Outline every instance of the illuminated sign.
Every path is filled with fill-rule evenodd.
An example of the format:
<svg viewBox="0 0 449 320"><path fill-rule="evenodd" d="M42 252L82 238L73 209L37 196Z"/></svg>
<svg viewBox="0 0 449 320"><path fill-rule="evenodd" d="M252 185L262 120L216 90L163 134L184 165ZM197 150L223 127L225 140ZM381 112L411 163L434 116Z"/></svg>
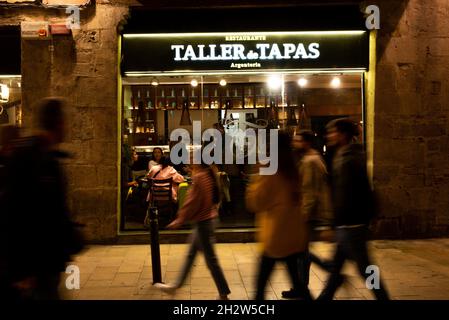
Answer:
<svg viewBox="0 0 449 320"><path fill-rule="evenodd" d="M174 61L186 61L190 60L194 61L201 60L255 60L259 59L262 60L301 59L317 59L320 54L318 49L320 43L310 43L307 50L303 43L296 44L290 43L278 44L256 43L256 51L251 50L247 50L243 44L223 44L219 45L213 44L206 45L200 44L194 46L190 45L172 45L171 48L175 53Z"/></svg>
<svg viewBox="0 0 449 320"><path fill-rule="evenodd" d="M186 73L212 71L225 71L242 69L259 71L267 70L328 69L340 68L345 69L368 69L368 33L364 31L324 31L322 32L277 32L255 33L207 33L185 34L124 34L122 41L122 72L126 75L145 75L165 73Z"/></svg>

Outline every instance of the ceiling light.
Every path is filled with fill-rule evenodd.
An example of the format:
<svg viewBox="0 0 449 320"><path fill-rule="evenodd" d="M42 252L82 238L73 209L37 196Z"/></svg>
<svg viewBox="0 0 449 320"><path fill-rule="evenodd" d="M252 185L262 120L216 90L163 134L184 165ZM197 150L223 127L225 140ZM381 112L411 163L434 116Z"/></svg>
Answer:
<svg viewBox="0 0 449 320"><path fill-rule="evenodd" d="M336 88L340 87L341 83L341 81L339 77L334 77L331 82L331 86L335 88Z"/></svg>
<svg viewBox="0 0 449 320"><path fill-rule="evenodd" d="M298 79L298 85L301 87L303 87L307 85L308 81L306 78L302 78Z"/></svg>
<svg viewBox="0 0 449 320"><path fill-rule="evenodd" d="M196 87L198 86L198 81L194 79L191 81L191 86Z"/></svg>
<svg viewBox="0 0 449 320"><path fill-rule="evenodd" d="M282 83L280 76L270 76L267 81L267 83L270 89L274 89L275 90L280 88Z"/></svg>
<svg viewBox="0 0 449 320"><path fill-rule="evenodd" d="M225 79L221 79L219 83L221 86L226 86L227 83Z"/></svg>

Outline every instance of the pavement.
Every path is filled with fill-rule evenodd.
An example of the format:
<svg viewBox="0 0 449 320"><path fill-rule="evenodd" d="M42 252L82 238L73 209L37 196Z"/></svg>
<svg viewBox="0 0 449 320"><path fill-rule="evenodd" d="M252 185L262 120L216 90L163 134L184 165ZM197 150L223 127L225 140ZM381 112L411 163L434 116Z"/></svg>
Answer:
<svg viewBox="0 0 449 320"><path fill-rule="evenodd" d="M197 257L191 273L188 277L185 285L173 296L163 293L152 285L152 271L149 245L113 245L109 246L91 246L75 258L72 264L78 266L80 273L79 289L67 290L65 278L73 275L64 274L60 290L64 299L87 300L213 300L217 298L218 293L201 252ZM399 300L449 300L449 239L431 239L427 240L413 240L395 241L385 240L369 242L373 263L379 266L380 273L392 298ZM254 298L259 252L259 245L255 243L221 243L216 245L218 257L232 292L229 297L232 300L250 300ZM359 275L353 263L346 263L343 270L348 279L337 292L335 300L372 300L373 295ZM177 277L188 248L188 244L164 244L160 246L163 282L171 282ZM278 262L266 288L266 300L282 299L281 292L291 287L285 264ZM309 288L313 296L317 296L324 287L328 274L312 264ZM324 258L330 258L334 250L334 244L321 242L311 243L311 251Z"/></svg>

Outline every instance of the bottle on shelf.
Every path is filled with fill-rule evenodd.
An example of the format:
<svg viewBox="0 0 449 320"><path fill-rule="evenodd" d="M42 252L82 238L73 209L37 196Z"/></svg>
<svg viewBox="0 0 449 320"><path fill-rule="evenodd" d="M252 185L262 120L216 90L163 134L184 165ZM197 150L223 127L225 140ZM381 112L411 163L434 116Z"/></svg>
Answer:
<svg viewBox="0 0 449 320"><path fill-rule="evenodd" d="M268 124L271 129L277 129L278 127L278 112L275 99L273 98L270 99L270 104L268 112L267 117Z"/></svg>
<svg viewBox="0 0 449 320"><path fill-rule="evenodd" d="M146 109L148 109L148 110L153 108L151 99L149 90L147 88L146 100L147 98L147 104Z"/></svg>

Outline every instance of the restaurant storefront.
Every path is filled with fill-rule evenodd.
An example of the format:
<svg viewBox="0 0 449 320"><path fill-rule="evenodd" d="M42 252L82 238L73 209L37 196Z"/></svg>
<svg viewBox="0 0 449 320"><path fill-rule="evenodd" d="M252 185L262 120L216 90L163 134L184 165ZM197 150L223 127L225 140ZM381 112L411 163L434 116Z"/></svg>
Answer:
<svg viewBox="0 0 449 320"><path fill-rule="evenodd" d="M253 10L244 24L232 23L225 26L210 24L210 28L201 30L195 26L177 30L149 27L136 20L145 16L142 12L132 13L129 25L124 28L120 41L121 57L120 115L121 165L122 188L120 192L121 205L120 230L125 233L144 231L145 203L140 199L145 193L143 183L130 188L126 183L130 168L135 179L147 171L154 149L161 148L164 154L169 155L175 139L170 137L173 130L181 128L194 135L194 123L199 123L201 133L210 128L221 129L224 136L236 138L246 129L285 129L293 134L304 129L312 130L316 137L315 147L326 157L325 126L330 120L341 117L352 117L363 129L362 143L366 137L367 78L369 69L369 31L365 29L359 11L347 22L337 26L312 24L310 18L305 25L293 21L285 25L260 25L268 11L259 11L256 15ZM254 227L254 215L245 209L244 196L249 177L254 173L254 164L250 162L243 146L244 161L223 164L218 167L226 176L229 191L220 211L220 233L251 232ZM163 230L171 215L162 213L160 217L162 237L181 231ZM192 15L207 16L212 20L213 11L192 11ZM134 162L131 157L134 149L139 157ZM240 9L238 15L246 15Z"/></svg>
<svg viewBox="0 0 449 320"><path fill-rule="evenodd" d="M9 48L4 52L5 56L4 61L8 63L0 63L0 125L21 125L21 118L21 60L20 27L9 26L7 27L3 27L0 27L0 43L2 44L2 48Z"/></svg>
<svg viewBox="0 0 449 320"><path fill-rule="evenodd" d="M170 145L168 138L175 127L193 131L193 121L201 120L201 131L222 123L230 135L236 128L265 125L268 121L294 131L309 125L317 134L317 148L324 153L324 143L320 137L324 124L336 116L350 116L362 121L368 164L374 188L379 198L379 214L373 225L374 238L406 238L447 236L449 228L447 197L443 197L448 187L447 161L448 125L446 56L448 21L441 18L446 1L435 0L430 7L418 1L375 1L381 12L380 30L366 30L364 12L366 3L359 1L282 1L276 5L268 1L201 1L189 4L184 1L144 1L143 8L136 8L135 1L105 2L81 1L79 27L64 33L50 27L65 25L71 1L60 0L61 7L53 8L37 1L33 5L8 2L0 6L1 45L0 82L3 86L1 124L18 124L26 130L33 126L35 102L51 94L68 98L66 142L60 147L74 156L64 164L68 182L68 207L76 220L86 225L85 232L89 241L107 243L148 243L148 233L137 210L134 217L129 217L123 201L122 171L129 148L135 146L143 163L151 157L151 150L158 145L168 152ZM232 200L222 214L218 241L249 241L253 226L252 215L241 208L245 185L252 168L245 166L228 168ZM321 36L303 32L366 31L353 37L359 37L361 60L353 59L356 50L337 41L330 54L327 47L331 38L338 39L343 35ZM48 36L20 37L20 25L35 26L47 25L53 33ZM131 58L124 45L128 40L143 41ZM163 230L160 241L184 241L187 230L177 238ZM143 34L168 36L139 38ZM182 118L184 101L189 108ZM189 37L193 34L203 34L202 38ZM434 23L422 24L423 19ZM11 45L6 38L15 39Z"/></svg>

